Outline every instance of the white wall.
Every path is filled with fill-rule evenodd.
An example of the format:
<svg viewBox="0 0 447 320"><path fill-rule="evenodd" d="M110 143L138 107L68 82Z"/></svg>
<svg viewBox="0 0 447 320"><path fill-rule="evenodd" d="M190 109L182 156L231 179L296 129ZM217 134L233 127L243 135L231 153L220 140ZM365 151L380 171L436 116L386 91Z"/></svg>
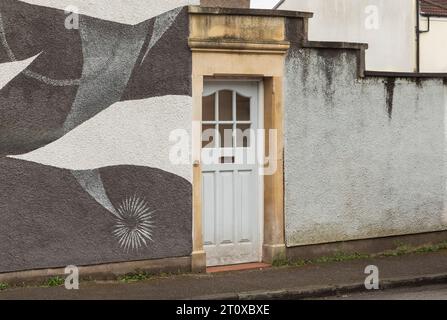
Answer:
<svg viewBox="0 0 447 320"><path fill-rule="evenodd" d="M257 8L268 9L272 9L278 2L279 1L273 0L251 0L251 8Z"/></svg>
<svg viewBox="0 0 447 320"><path fill-rule="evenodd" d="M447 72L447 18L442 18L432 17L431 20L430 32L421 34L420 38L421 62L421 72ZM421 19L421 30L426 30L428 26L427 23L427 18L423 17Z"/></svg>
<svg viewBox="0 0 447 320"><path fill-rule="evenodd" d="M414 0L292 0L286 0L279 9L286 10L307 11L314 12L314 18L310 19L309 32L309 39L317 41L340 41L368 43L370 47L366 54L366 65L368 70L381 71L390 71L413 72L415 68L415 57L416 47L414 29L416 23L415 4ZM374 15L378 18L378 23L374 25ZM366 25L373 25L372 29Z"/></svg>
<svg viewBox="0 0 447 320"><path fill-rule="evenodd" d="M192 182L192 171L189 162L176 164L171 161L170 152L180 137L176 133L184 132L185 137L191 136L192 98L188 96L169 96L149 98L142 100L125 101L116 103L54 142L27 154L11 157L55 167L73 170L89 170L111 166L126 165L143 166L156 168L179 175L187 180ZM185 147L188 151L189 146L187 139Z"/></svg>
<svg viewBox="0 0 447 320"><path fill-rule="evenodd" d="M122 23L134 25L175 8L187 5L195 5L200 3L200 0L20 0L30 4L56 8L64 10L69 7L76 7L79 13L98 18ZM69 8L70 12L74 8Z"/></svg>

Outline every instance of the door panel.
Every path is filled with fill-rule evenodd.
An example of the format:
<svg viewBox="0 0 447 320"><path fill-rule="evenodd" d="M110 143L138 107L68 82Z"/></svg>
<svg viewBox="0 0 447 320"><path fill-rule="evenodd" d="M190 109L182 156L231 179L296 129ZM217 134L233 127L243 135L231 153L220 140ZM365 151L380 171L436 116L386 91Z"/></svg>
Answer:
<svg viewBox="0 0 447 320"><path fill-rule="evenodd" d="M221 220L221 229L222 233L220 239L220 244L234 244L234 223L235 225L234 216L234 175L234 171L221 171L219 174L221 183L220 188L216 189L221 196L221 200L219 216Z"/></svg>
<svg viewBox="0 0 447 320"><path fill-rule="evenodd" d="M203 212L208 213L204 215L204 221L203 225L204 231L204 244L208 246L216 244L216 207L217 209L215 193L216 189L216 172L203 172Z"/></svg>
<svg viewBox="0 0 447 320"><path fill-rule="evenodd" d="M258 168L256 161L248 162L250 152L256 152L252 131L245 130L257 130L258 82L209 82L204 85L202 128L206 142L202 142L202 166L203 180L202 189L204 246L207 254L207 266L257 262L261 260L261 224L259 203Z"/></svg>
<svg viewBox="0 0 447 320"><path fill-rule="evenodd" d="M240 171L239 174L240 183L239 184L239 190L238 196L240 205L238 206L239 210L238 211L240 222L240 234L239 241L247 243L251 241L253 236L250 218L250 212L257 208L252 208L253 200L248 197L243 195L250 195L250 190L254 187L250 185L253 180L253 173L250 171Z"/></svg>

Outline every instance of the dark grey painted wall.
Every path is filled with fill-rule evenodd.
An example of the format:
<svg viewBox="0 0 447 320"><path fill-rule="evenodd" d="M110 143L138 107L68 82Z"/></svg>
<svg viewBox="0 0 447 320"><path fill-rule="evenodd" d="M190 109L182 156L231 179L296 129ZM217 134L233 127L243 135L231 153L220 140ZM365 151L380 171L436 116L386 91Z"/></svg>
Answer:
<svg viewBox="0 0 447 320"><path fill-rule="evenodd" d="M175 175L160 170L142 167L126 166L110 167L100 169L101 177L108 195L113 205L117 207L128 197L136 196L146 199L151 210L156 210L152 216L152 241L137 250L124 250L112 234L117 224L115 217L92 198L79 184L70 171L18 160L3 158L0 162L0 175L2 179L0 186L0 268L2 272L71 265L85 265L124 261L173 257L189 255L191 251L191 186L189 182Z"/></svg>
<svg viewBox="0 0 447 320"><path fill-rule="evenodd" d="M1 0L0 5L0 64L26 59L40 53L31 65L0 90L0 272L64 266L71 264L82 265L183 256L190 255L192 248L192 196L191 183L178 175L154 168L133 166L115 166L80 172L57 168L6 157L33 151L55 141L116 102L170 95L191 96L191 55L187 42L189 26L187 8L176 9L162 18L157 17L134 26L80 16L80 30L67 30L64 25L66 15L63 11L29 4L13 0Z"/></svg>

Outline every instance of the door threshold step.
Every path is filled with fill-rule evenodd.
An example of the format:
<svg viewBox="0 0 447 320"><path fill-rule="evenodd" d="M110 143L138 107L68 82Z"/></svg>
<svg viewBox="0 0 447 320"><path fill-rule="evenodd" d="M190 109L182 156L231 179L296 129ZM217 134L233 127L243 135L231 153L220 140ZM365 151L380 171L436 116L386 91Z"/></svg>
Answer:
<svg viewBox="0 0 447 320"><path fill-rule="evenodd" d="M223 266L207 267L206 271L208 272L206 273L217 273L232 272L239 271L256 270L260 270L269 268L273 267L269 264L263 263L246 263L248 264L243 264L233 265Z"/></svg>

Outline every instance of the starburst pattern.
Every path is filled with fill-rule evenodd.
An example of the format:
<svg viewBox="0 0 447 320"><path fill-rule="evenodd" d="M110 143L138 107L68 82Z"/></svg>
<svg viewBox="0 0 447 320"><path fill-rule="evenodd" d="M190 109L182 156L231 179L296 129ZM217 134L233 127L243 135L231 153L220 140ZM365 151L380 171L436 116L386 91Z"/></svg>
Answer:
<svg viewBox="0 0 447 320"><path fill-rule="evenodd" d="M153 215L157 210L151 211L149 206L145 200L134 195L134 196L126 198L117 209L119 215L113 233L118 239L120 245L126 252L133 251L138 251L143 245L147 247L149 242L154 240L152 239L153 233Z"/></svg>

